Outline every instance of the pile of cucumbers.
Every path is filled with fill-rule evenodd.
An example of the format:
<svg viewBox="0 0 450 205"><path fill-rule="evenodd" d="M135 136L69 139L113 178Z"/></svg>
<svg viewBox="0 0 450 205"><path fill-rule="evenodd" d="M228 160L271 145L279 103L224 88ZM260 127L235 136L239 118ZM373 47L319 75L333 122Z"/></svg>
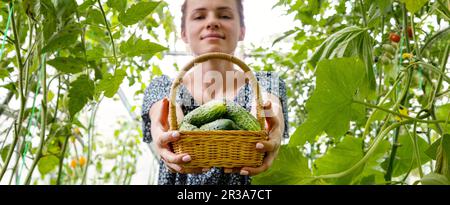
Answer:
<svg viewBox="0 0 450 205"><path fill-rule="evenodd" d="M237 130L260 131L261 128L257 119L243 107L233 102L224 100L212 100L197 108L192 111L185 116L180 126L180 131L207 130Z"/></svg>

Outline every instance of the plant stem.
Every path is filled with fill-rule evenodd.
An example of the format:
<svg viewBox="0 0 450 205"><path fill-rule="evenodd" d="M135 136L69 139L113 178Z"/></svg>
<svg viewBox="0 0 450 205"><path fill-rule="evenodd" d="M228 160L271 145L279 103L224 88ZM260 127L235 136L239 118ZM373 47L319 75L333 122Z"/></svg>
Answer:
<svg viewBox="0 0 450 205"><path fill-rule="evenodd" d="M41 123L40 138L40 142L36 156L26 178L25 183L25 184L29 185L30 184L32 175L37 164L41 158L42 156L42 150L44 146L47 121L47 92L46 77L46 73L45 56L40 56L43 55L39 52L40 59L39 62L41 66L41 85L43 94L42 98L41 107Z"/></svg>
<svg viewBox="0 0 450 205"><path fill-rule="evenodd" d="M98 4L104 20L106 27L108 31L109 36L111 41L112 46L113 54L115 61L115 69L118 65L118 61L116 53L114 41L112 36L110 28L107 20L106 17L104 10L100 1L101 0L97 0Z"/></svg>
<svg viewBox="0 0 450 205"><path fill-rule="evenodd" d="M410 53L409 42L408 36L407 29L408 22L407 21L408 17L406 7L404 3L402 3L402 8L403 20L402 18L403 36L404 36L406 40L405 39L406 47L406 52L409 53Z"/></svg>
<svg viewBox="0 0 450 205"><path fill-rule="evenodd" d="M14 12L11 16L11 23L15 41L14 41L16 53L16 57L19 68L18 85L19 90L20 108L19 112L18 119L15 120L15 123L14 128L15 126L14 138L9 151L8 152L7 157L5 161L4 167L2 167L2 169L0 173L0 181L1 181L6 171L8 166L14 150L17 144L19 137L21 136L22 124L25 109L26 99L24 95L23 78L23 72L24 70L21 57L20 48L20 44L18 36L18 31L16 27L15 17L14 16ZM13 8L12 3L9 4L9 9L12 10Z"/></svg>
<svg viewBox="0 0 450 205"><path fill-rule="evenodd" d="M377 106L378 107L380 107L388 98L395 89L398 83L402 80L403 76L404 75L400 74L397 79L394 83L392 87L384 97L385 98L381 99ZM374 117L376 112L378 112L378 109L375 109L370 116L367 121L365 126L363 135L361 136L363 137L367 136L369 132L370 128L370 124L373 120L373 116Z"/></svg>
<svg viewBox="0 0 450 205"><path fill-rule="evenodd" d="M388 165L387 170L385 175L385 179L386 183L391 181L394 162L397 151L398 145L398 137L400 133L400 127L397 127L394 133L394 135L390 156L388 160ZM413 70L411 68L407 67L407 73L408 71L406 83L402 90L402 91L398 99L393 107L398 109L399 105L403 105L404 106L407 100L408 92L411 82L413 74ZM409 54L410 53L409 46L409 41L406 28L407 26L407 13L405 4L402 4L402 8L403 18L402 20L403 24L403 34L406 44L406 50ZM401 47L404 45L402 44L399 46ZM414 118L409 118L412 119L416 119ZM400 55L402 55L401 52Z"/></svg>
<svg viewBox="0 0 450 205"><path fill-rule="evenodd" d="M412 136L411 134L407 128L405 124L404 126L406 131L410 137L413 144L413 152L415 160L417 164L419 170L419 174L422 179L423 175L423 171L421 165L422 165L419 153L420 153L420 151L417 140L417 137L415 133ZM413 124L416 125L416 123Z"/></svg>
<svg viewBox="0 0 450 205"><path fill-rule="evenodd" d="M62 152L60 156L59 157L58 175L56 184L59 185L61 185L62 169L64 162L65 154L67 149L67 145L69 142L70 135L67 135L64 143Z"/></svg>
<svg viewBox="0 0 450 205"><path fill-rule="evenodd" d="M355 100L351 101L358 104L366 105L365 106L372 108L378 109L386 112L403 118L416 122L429 123L429 124L434 123L445 123L445 121L443 120L424 120L415 118L405 115L403 115L394 111L392 111L388 109L375 105L361 101Z"/></svg>
<svg viewBox="0 0 450 205"><path fill-rule="evenodd" d="M82 178L82 183L83 185L86 184L87 175L88 169L91 159L92 148L92 144L94 141L94 137L95 119L96 115L100 104L103 99L103 96L95 106L92 112L91 117L89 122L88 131L88 141L89 139L88 146L88 150L86 162L85 167Z"/></svg>

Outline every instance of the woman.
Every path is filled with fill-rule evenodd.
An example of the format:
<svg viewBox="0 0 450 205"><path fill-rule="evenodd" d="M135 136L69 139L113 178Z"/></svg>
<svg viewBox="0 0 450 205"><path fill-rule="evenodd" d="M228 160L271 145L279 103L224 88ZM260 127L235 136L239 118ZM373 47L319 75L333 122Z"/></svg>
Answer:
<svg viewBox="0 0 450 205"><path fill-rule="evenodd" d="M263 172L269 168L278 152L282 137L288 137L287 128L287 113L285 85L276 75L268 72L259 72L255 74L262 89L263 96L267 98L264 107L266 118L266 128L269 133L269 140L260 142L255 145L255 149L266 153L263 163L260 167L244 167L237 169L226 169L214 167L192 170L196 173L185 174L182 165L189 162L192 158L187 154L174 154L170 147L170 143L179 139L179 132L168 131L168 109L169 105L168 98L172 79L164 75L154 79L146 89L142 111L144 137L144 141L149 143L153 140L158 154L161 158L158 184L216 184L245 185L250 184L250 177ZM181 35L183 40L190 48L195 56L211 52L221 52L233 55L238 41L242 41L245 36L245 29L242 2L241 0L186 0L182 7L182 18ZM232 100L255 114L255 104L252 100L253 94L250 85L243 80L245 75L241 70L234 68L232 63L221 60L208 60L200 66L195 67L183 77L183 82L177 93L177 114L179 123L184 115L210 100L224 98ZM215 79L212 85L210 78Z"/></svg>

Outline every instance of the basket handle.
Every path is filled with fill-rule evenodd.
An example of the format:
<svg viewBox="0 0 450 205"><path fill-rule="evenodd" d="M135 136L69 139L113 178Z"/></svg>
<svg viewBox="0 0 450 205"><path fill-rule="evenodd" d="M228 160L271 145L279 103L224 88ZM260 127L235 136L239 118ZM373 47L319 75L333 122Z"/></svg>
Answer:
<svg viewBox="0 0 450 205"><path fill-rule="evenodd" d="M261 127L261 130L264 130L265 123L263 117L263 112L261 96L260 89L258 82L248 66L244 62L237 58L232 55L224 53L216 52L212 52L206 54L200 55L195 58L188 63L180 72L177 77L172 84L170 92L169 109L169 116L170 130L177 130L178 126L175 103L176 103L176 93L178 88L182 81L182 77L192 68L196 65L195 64L201 63L211 59L220 59L229 61L237 65L246 73L250 73L248 76L253 91L256 91L256 96L254 92L254 98L256 98L256 109L257 119Z"/></svg>

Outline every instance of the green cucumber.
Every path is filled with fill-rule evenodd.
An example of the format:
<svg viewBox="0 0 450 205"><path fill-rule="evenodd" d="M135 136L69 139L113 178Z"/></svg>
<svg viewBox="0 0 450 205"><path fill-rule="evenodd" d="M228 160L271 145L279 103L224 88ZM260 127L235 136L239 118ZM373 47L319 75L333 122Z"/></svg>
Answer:
<svg viewBox="0 0 450 205"><path fill-rule="evenodd" d="M205 124L216 120L221 118L225 115L227 111L226 102L223 100L212 100L197 108L192 111L186 115L183 119L183 121L198 127Z"/></svg>
<svg viewBox="0 0 450 205"><path fill-rule="evenodd" d="M261 129L260 125L257 119L243 107L233 102L227 102L227 112L225 116L226 118L230 119L235 122L238 126L244 130L255 131L260 131Z"/></svg>
<svg viewBox="0 0 450 205"><path fill-rule="evenodd" d="M228 119L219 119L212 122L205 124L200 127L200 130L240 130L240 127L235 124L232 120Z"/></svg>

